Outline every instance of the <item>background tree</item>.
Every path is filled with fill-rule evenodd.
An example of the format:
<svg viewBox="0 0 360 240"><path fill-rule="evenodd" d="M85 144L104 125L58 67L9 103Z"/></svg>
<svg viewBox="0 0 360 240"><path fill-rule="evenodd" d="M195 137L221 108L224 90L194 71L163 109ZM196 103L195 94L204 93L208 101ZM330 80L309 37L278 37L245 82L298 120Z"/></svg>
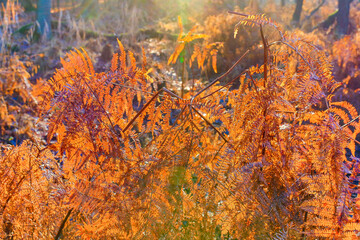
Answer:
<svg viewBox="0 0 360 240"><path fill-rule="evenodd" d="M349 25L349 19L350 5L353 0L338 0L338 4L337 23L336 32L340 35L344 35L348 33Z"/></svg>
<svg viewBox="0 0 360 240"><path fill-rule="evenodd" d="M51 0L38 0L37 3L37 21L39 25L38 30L39 34L42 35L46 34L47 39L51 38Z"/></svg>
<svg viewBox="0 0 360 240"><path fill-rule="evenodd" d="M329 28L332 24L334 24L335 20L337 21L336 32L337 34L342 35L348 34L349 26L349 19L350 5L353 0L338 0L338 10L337 10L333 13L327 17L327 19L320 23L317 27L323 28L325 29Z"/></svg>
<svg viewBox="0 0 360 240"><path fill-rule="evenodd" d="M300 21L301 14L303 5L303 0L296 0L296 5L294 13L292 19L292 24L296 26L298 26Z"/></svg>

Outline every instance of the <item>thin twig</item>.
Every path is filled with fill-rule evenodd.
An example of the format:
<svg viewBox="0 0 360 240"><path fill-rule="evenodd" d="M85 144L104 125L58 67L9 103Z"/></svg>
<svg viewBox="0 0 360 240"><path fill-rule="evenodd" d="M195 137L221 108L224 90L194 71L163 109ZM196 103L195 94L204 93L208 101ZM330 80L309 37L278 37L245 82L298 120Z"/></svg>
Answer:
<svg viewBox="0 0 360 240"><path fill-rule="evenodd" d="M6 209L7 205L11 199L15 194L15 193L20 186L21 186L23 182L26 178L28 174L32 174L31 173L33 166L35 163L32 163L34 164L29 166L29 170L24 174L16 185L11 191L11 193L6 200L0 212L0 214L4 213L5 209ZM33 158L38 159L42 151L46 149L48 147L46 147L42 149L38 151L38 152L35 157Z"/></svg>
<svg viewBox="0 0 360 240"><path fill-rule="evenodd" d="M230 81L220 88L209 94L199 99L204 99L216 93L217 92L218 92L230 85L234 82L236 82L234 81L242 76L240 75L243 75L245 71L242 72L237 76Z"/></svg>
<svg viewBox="0 0 360 240"><path fill-rule="evenodd" d="M118 86L125 88L126 88L137 91L148 94L150 94L150 95L154 93L147 91L145 91L140 89L134 88L136 87L126 86L127 85L111 82L110 83L110 84Z"/></svg>
<svg viewBox="0 0 360 240"><path fill-rule="evenodd" d="M109 114L101 103L97 94L87 82L88 81L84 81L84 82L92 93L99 105L102 109L107 119L108 119L112 129L110 129L114 132L112 133L116 133L115 126L112 121ZM118 135L116 134L115 134L118 138L119 142L121 142Z"/></svg>
<svg viewBox="0 0 360 240"><path fill-rule="evenodd" d="M25 174L24 174L20 180L16 185L11 191L11 193L6 200L3 206L2 205L2 209L0 213L3 214L7 206L7 205L12 197L15 195L16 190L20 187L22 183L30 172L30 170Z"/></svg>
<svg viewBox="0 0 360 240"><path fill-rule="evenodd" d="M227 144L228 142L228 140L222 135L224 134L221 134L217 128L208 120L196 109L192 106L191 107L202 119L216 131Z"/></svg>
<svg viewBox="0 0 360 240"><path fill-rule="evenodd" d="M248 70L245 72L247 72L255 88L257 94L260 98L260 95L258 91L258 88L252 76Z"/></svg>
<svg viewBox="0 0 360 240"><path fill-rule="evenodd" d="M262 24L260 26L261 39L262 38L264 49L264 88L266 88L266 84L268 79L268 50L269 46L268 45L267 40L264 34Z"/></svg>
<svg viewBox="0 0 360 240"><path fill-rule="evenodd" d="M173 129L176 125L176 123L180 117L184 112L187 106L183 107L181 111L177 117L176 118L174 122L174 125L169 129ZM165 138L157 148L158 149L154 156L156 156L158 152L162 147L168 138L169 135L166 135ZM147 148L154 140L155 142L156 137L155 137L144 147Z"/></svg>
<svg viewBox="0 0 360 240"><path fill-rule="evenodd" d="M229 14L239 15L244 17L248 17L249 15L237 12L232 11L228 11Z"/></svg>
<svg viewBox="0 0 360 240"><path fill-rule="evenodd" d="M309 67L309 68L313 68L312 67L310 64L300 52L295 48L289 44L283 41L276 41L278 42L273 42L271 45L274 43L280 42L281 43L287 46L296 52L296 54L298 54Z"/></svg>
<svg viewBox="0 0 360 240"><path fill-rule="evenodd" d="M314 15L321 7L325 4L326 0L322 0L322 2L314 9L313 9L309 15L305 17L305 20L304 18L303 22L306 21Z"/></svg>
<svg viewBox="0 0 360 240"><path fill-rule="evenodd" d="M58 231L57 234L54 239L57 240L59 239L62 233L62 231L64 228L67 221L70 216L70 215L73 210L73 208L72 208L70 209L69 209L65 217L62 222Z"/></svg>
<svg viewBox="0 0 360 240"><path fill-rule="evenodd" d="M191 98L191 104L195 98L207 89L209 88L216 83L228 75L243 59L249 52L249 50L247 50L236 62L236 63L232 65L232 67L227 70L224 74L217 78L205 87L202 89L196 94Z"/></svg>
<svg viewBox="0 0 360 240"><path fill-rule="evenodd" d="M202 132L201 131L194 122L190 119L190 122L195 128L198 132Z"/></svg>
<svg viewBox="0 0 360 240"><path fill-rule="evenodd" d="M360 118L360 115L358 116L347 123L340 127L343 128L347 126L355 121Z"/></svg>
<svg viewBox="0 0 360 240"><path fill-rule="evenodd" d="M150 104L153 100L155 100L162 91L163 90L159 90L143 107L142 108L131 120L125 127L122 131L124 134L127 130L133 123L142 113Z"/></svg>
<svg viewBox="0 0 360 240"><path fill-rule="evenodd" d="M134 122L145 110L151 103L153 101L158 97L160 93L164 91L165 92L174 97L179 98L177 99L182 99L182 98L175 94L165 88L162 88L149 100L135 116L131 120L122 131L124 134L127 130Z"/></svg>

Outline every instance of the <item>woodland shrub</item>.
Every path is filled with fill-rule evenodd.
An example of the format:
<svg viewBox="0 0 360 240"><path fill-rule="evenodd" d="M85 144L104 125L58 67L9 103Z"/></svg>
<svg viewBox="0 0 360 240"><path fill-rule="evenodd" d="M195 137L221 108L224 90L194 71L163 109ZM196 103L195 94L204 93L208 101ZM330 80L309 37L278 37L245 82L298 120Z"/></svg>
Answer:
<svg viewBox="0 0 360 240"><path fill-rule="evenodd" d="M346 102L333 102L333 93L339 86L332 77L331 66L325 53L292 34L283 32L276 23L262 15L240 15L240 25L255 25L259 28L264 52L264 65L247 68L237 76L241 83L239 88L229 90L233 80L227 80L227 84L220 85L239 62L246 61L247 50L230 69L203 89L186 93L181 97L165 88L153 93L153 82L146 68L145 53L140 69L133 54L125 51L119 41L120 53L114 54L110 71L97 73L85 51L68 52L68 61L62 60L63 68L58 70L49 81L40 82L32 88L39 103L38 107L41 118L48 123L47 144L28 141L17 147L3 147L0 162L0 194L1 238L74 239L223 239L299 239L305 237L314 238L354 239L359 230L358 197L357 183L360 160L346 155L346 146L354 156L356 136L359 128L356 109ZM262 29L265 24L279 33L279 42L269 42ZM321 101L326 103L324 110L313 107ZM180 110L173 122L171 112L175 109ZM143 103L141 110L133 102Z"/></svg>

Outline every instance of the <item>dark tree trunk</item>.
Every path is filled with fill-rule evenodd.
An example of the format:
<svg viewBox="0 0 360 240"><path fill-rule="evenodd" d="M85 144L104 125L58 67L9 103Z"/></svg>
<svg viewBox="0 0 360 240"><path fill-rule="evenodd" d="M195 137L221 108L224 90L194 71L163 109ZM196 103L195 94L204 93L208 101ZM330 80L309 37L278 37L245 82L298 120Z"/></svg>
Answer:
<svg viewBox="0 0 360 240"><path fill-rule="evenodd" d="M303 0L296 0L296 6L292 19L292 23L296 26L298 26L300 21L301 14L303 5Z"/></svg>
<svg viewBox="0 0 360 240"><path fill-rule="evenodd" d="M337 23L336 30L337 34L342 35L348 34L349 24L349 19L350 3L354 0L338 0L338 4Z"/></svg>
<svg viewBox="0 0 360 240"><path fill-rule="evenodd" d="M304 22L311 18L321 7L325 4L326 0L322 0L318 6L314 9L313 9L309 15L304 18Z"/></svg>
<svg viewBox="0 0 360 240"><path fill-rule="evenodd" d="M42 35L46 34L47 39L51 38L51 0L38 0L37 3L37 21L39 25L38 32Z"/></svg>
<svg viewBox="0 0 360 240"><path fill-rule="evenodd" d="M285 6L286 1L285 0L281 0L281 6Z"/></svg>
<svg viewBox="0 0 360 240"><path fill-rule="evenodd" d="M336 19L338 14L338 10L335 11L335 12L330 15L329 15L327 19L318 24L316 28L320 28L327 29L334 23Z"/></svg>

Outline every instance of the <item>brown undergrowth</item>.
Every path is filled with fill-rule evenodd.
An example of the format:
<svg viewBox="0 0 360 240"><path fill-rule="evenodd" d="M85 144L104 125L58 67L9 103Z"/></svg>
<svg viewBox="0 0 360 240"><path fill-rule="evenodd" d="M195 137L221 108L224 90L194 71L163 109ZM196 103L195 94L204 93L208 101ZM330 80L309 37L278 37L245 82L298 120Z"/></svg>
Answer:
<svg viewBox="0 0 360 240"><path fill-rule="evenodd" d="M120 53L114 54L109 71L97 73L85 51L78 50L68 53L68 61L62 60L63 68L59 69L49 81L39 81L33 88L32 94L37 98L40 117L48 123L47 144L41 144L35 141L26 141L18 147L3 147L0 163L0 194L1 238L76 239L261 239L269 238L282 239L318 238L354 239L359 230L359 201L357 188L359 159L345 156L347 147L354 156L356 136L359 128L356 109L346 102L333 102L333 93L341 85L333 80L328 57L320 50L293 34L284 32L276 23L264 16L233 13L240 18L239 25L252 25L261 31L264 65L247 68L234 79L227 78L238 63L245 61L249 51L245 51L229 70L202 89L192 89L182 97L164 88L154 93L153 81L146 68L146 57L139 61L119 43ZM273 28L279 36L277 42L269 42L263 30L264 25ZM232 83L240 79L240 87L230 90ZM324 109L314 108L321 101L326 102Z"/></svg>

